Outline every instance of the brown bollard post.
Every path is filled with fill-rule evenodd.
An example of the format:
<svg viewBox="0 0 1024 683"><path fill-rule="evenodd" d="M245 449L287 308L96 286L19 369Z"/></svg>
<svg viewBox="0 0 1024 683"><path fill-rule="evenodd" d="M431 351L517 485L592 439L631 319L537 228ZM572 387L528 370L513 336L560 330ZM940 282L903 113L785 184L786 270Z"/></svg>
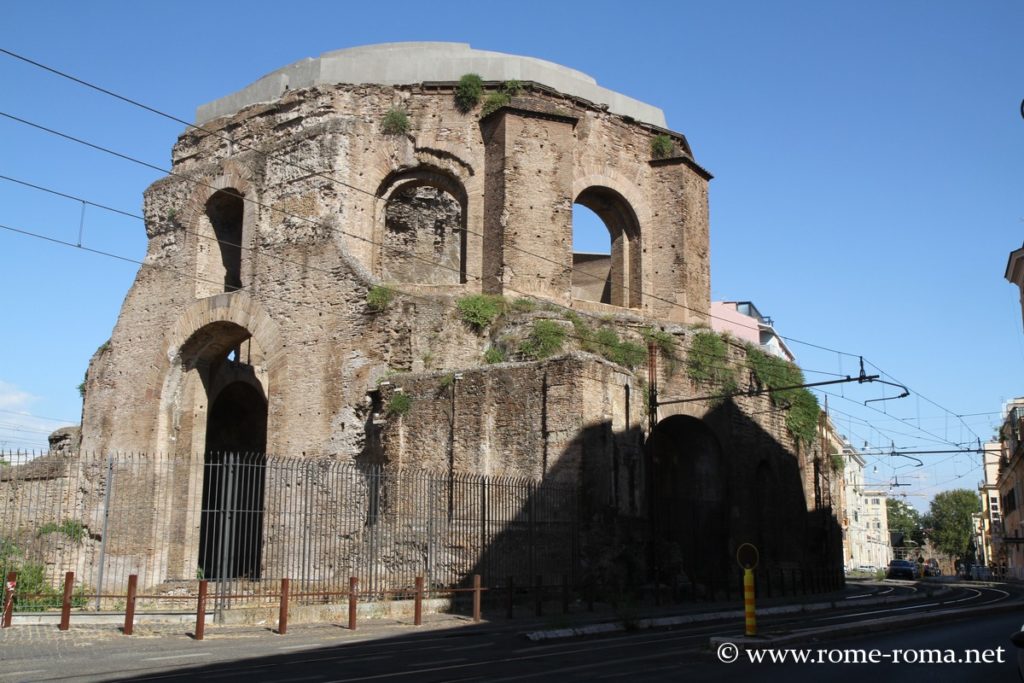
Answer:
<svg viewBox="0 0 1024 683"><path fill-rule="evenodd" d="M137 574L130 574L128 582L128 589L126 601L126 609L123 633L129 636L133 634L135 607L137 591Z"/></svg>
<svg viewBox="0 0 1024 683"><path fill-rule="evenodd" d="M422 607L424 588L424 577L418 575L415 579L414 613L414 625L418 626L422 625Z"/></svg>
<svg viewBox="0 0 1024 683"><path fill-rule="evenodd" d="M65 631L69 630L70 624L70 616L72 603L74 580L74 572L69 570L65 575L61 614L61 618L58 630Z"/></svg>
<svg viewBox="0 0 1024 683"><path fill-rule="evenodd" d="M4 589L2 620L0 620L0 627L5 628L9 628L12 622L13 602L17 579L17 572L11 571L7 573Z"/></svg>
<svg viewBox="0 0 1024 683"><path fill-rule="evenodd" d="M205 628L205 617L208 580L204 579L199 582L199 589L197 601L197 607L196 626L194 636L194 640L203 640Z"/></svg>
<svg viewBox="0 0 1024 683"><path fill-rule="evenodd" d="M479 574L473 574L473 588L472 617L474 622L479 622L481 617L481 578Z"/></svg>
<svg viewBox="0 0 1024 683"><path fill-rule="evenodd" d="M542 575L537 575L535 582L535 612L538 617L542 616L543 610L543 579Z"/></svg>
<svg viewBox="0 0 1024 683"><path fill-rule="evenodd" d="M515 592L514 585L514 580L512 576L509 576L507 582L507 588L508 592L507 599L507 617L511 620L514 616L514 596Z"/></svg>
<svg viewBox="0 0 1024 683"><path fill-rule="evenodd" d="M290 582L288 578L281 578L281 595L279 609L279 617L277 633L284 636L287 632L287 627L289 603L289 586Z"/></svg>
<svg viewBox="0 0 1024 683"><path fill-rule="evenodd" d="M353 631L357 629L357 593L356 593L358 581L357 577L352 576L349 581L348 610L348 628Z"/></svg>

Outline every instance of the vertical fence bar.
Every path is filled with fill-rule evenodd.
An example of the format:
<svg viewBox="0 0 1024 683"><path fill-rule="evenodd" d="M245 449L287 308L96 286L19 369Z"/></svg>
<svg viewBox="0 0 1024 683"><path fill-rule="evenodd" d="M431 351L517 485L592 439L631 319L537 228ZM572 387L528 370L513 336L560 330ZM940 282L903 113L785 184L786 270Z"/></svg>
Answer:
<svg viewBox="0 0 1024 683"><path fill-rule="evenodd" d="M111 498L114 481L114 458L110 454L107 461L106 483L104 497L103 527L99 555L99 561L96 594L96 610L99 611L101 606L101 596L103 592L106 550L109 527L110 505Z"/></svg>
<svg viewBox="0 0 1024 683"><path fill-rule="evenodd" d="M357 627L357 593L358 577L352 576L349 580L348 603L348 629L354 631Z"/></svg>
<svg viewBox="0 0 1024 683"><path fill-rule="evenodd" d="M128 585L123 633L128 636L132 635L133 631L138 576L135 573L128 576Z"/></svg>
<svg viewBox="0 0 1024 683"><path fill-rule="evenodd" d="M280 598L279 617L277 633L280 635L286 635L287 629L289 602L289 578L282 578L280 588L281 593Z"/></svg>
<svg viewBox="0 0 1024 683"><path fill-rule="evenodd" d="M195 640L204 640L206 603L208 584L208 580L204 579L199 582L197 602L197 607L196 624L194 636Z"/></svg>
<svg viewBox="0 0 1024 683"><path fill-rule="evenodd" d="M70 624L70 617L72 602L75 573L69 570L65 575L62 602L61 617L59 626L59 630L64 631L69 630Z"/></svg>

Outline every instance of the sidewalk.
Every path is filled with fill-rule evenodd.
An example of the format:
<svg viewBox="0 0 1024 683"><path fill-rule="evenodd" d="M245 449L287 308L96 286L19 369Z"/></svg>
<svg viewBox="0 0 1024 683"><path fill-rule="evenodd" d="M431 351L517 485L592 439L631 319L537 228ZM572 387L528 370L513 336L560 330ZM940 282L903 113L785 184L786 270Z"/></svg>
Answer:
<svg viewBox="0 0 1024 683"><path fill-rule="evenodd" d="M536 617L534 604L517 604L514 618L508 619L505 606L485 606L480 624L475 624L468 615L457 613L433 613L424 615L422 626L414 626L411 618L365 618L358 622L356 631L349 631L342 622L303 624L290 623L286 636L275 633L276 623L255 625L220 625L207 618L204 640L267 638L287 638L292 635L320 632L331 638L381 638L474 626L474 631L520 632L533 641L575 637L631 629L670 627L684 624L734 620L742 624L743 614L742 598L734 597L729 600L641 606L597 604L591 613L579 601L571 606L570 614L562 613L560 604L546 603L544 615ZM0 630L0 649L10 645L47 644L77 647L114 639L191 639L196 624L194 615L182 614L178 623L154 623L151 614L137 613L132 637L122 634L123 613L77 613L72 616L70 631L58 631L58 613L46 613L46 623L17 623L36 619L31 615L16 615L12 628ZM939 581L919 584L917 593L895 596L858 597L878 588L879 584L848 584L845 589L829 593L758 599L758 615L785 614L924 599L948 590ZM922 584L931 590L922 592Z"/></svg>

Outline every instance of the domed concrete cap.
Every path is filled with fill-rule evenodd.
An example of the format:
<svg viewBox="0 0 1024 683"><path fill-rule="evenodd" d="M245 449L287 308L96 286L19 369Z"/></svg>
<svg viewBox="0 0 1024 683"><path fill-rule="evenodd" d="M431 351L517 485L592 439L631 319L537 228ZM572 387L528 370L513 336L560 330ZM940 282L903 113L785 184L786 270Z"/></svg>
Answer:
<svg viewBox="0 0 1024 683"><path fill-rule="evenodd" d="M520 80L537 82L567 95L575 96L606 107L611 112L663 128L666 126L663 110L599 86L593 78L581 72L540 59L474 49L466 43L430 42L402 42L355 47L326 53L317 58L307 58L278 70L235 93L201 106L197 109L196 122L200 125L218 117L230 115L249 105L277 100L287 91L327 84L360 84L405 85L434 81L455 82L466 73L476 73L486 81Z"/></svg>

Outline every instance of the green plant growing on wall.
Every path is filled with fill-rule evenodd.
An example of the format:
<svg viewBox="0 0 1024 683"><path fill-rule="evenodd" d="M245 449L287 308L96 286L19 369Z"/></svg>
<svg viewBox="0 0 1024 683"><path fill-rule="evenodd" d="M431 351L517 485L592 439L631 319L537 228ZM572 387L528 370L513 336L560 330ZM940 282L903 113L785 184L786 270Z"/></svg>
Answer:
<svg viewBox="0 0 1024 683"><path fill-rule="evenodd" d="M787 408L786 425L791 434L802 443L809 444L814 440L817 431L820 407L814 394L805 388L771 391L770 396L773 405ZM751 346L747 348L747 361L758 384L764 388L773 389L803 385L805 381L802 371L794 364Z"/></svg>
<svg viewBox="0 0 1024 683"><path fill-rule="evenodd" d="M366 299L367 306L373 312L377 313L384 312L391 304L395 296L395 291L388 287L381 285L376 285L369 290Z"/></svg>
<svg viewBox="0 0 1024 683"><path fill-rule="evenodd" d="M652 139L651 144L651 153L653 158L658 159L668 158L674 154L675 147L671 137L665 134L659 134Z"/></svg>
<svg viewBox="0 0 1024 683"><path fill-rule="evenodd" d="M511 310L518 313L530 313L537 309L537 303L531 299L523 297L519 297L512 301L510 305Z"/></svg>
<svg viewBox="0 0 1024 683"><path fill-rule="evenodd" d="M404 135L410 130L410 121L408 115L403 108L393 107L387 111L382 120L381 126L382 132L386 135Z"/></svg>
<svg viewBox="0 0 1024 683"><path fill-rule="evenodd" d="M665 362L664 364L666 373L669 377L674 375L678 367L678 360L675 354L675 338L671 333L652 327L648 327L641 332L642 337L647 344L654 344L661 352Z"/></svg>
<svg viewBox="0 0 1024 683"><path fill-rule="evenodd" d="M494 92L489 94L484 100L481 110L481 118L485 117L493 112L510 103L511 99L505 92Z"/></svg>
<svg viewBox="0 0 1024 683"><path fill-rule="evenodd" d="M841 453L832 453L830 456L830 465L834 473L838 474L842 473L845 468L845 460Z"/></svg>
<svg viewBox="0 0 1024 683"><path fill-rule="evenodd" d="M736 370L730 361L726 342L722 337L711 331L699 330L693 336L686 358L687 375L695 382L714 384L718 393L727 394L734 392L737 387Z"/></svg>
<svg viewBox="0 0 1024 683"><path fill-rule="evenodd" d="M533 360L540 360L556 354L562 349L566 336L566 329L554 321L548 320L535 320L530 335L520 344L518 351L524 356Z"/></svg>
<svg viewBox="0 0 1024 683"><path fill-rule="evenodd" d="M86 535L85 527L80 521L68 519L60 523L52 522L46 523L40 526L35 533L38 538L53 533L61 533L78 545L85 539Z"/></svg>
<svg viewBox="0 0 1024 683"><path fill-rule="evenodd" d="M480 294L467 296L458 300L457 305L462 321L475 331L480 332L489 326L500 315L504 312L506 306L505 301L502 297L493 295Z"/></svg>
<svg viewBox="0 0 1024 683"><path fill-rule="evenodd" d="M645 348L638 344L620 339L615 329L605 327L596 331L591 338L590 345L602 356L612 362L632 369L644 364L647 358L647 352Z"/></svg>
<svg viewBox="0 0 1024 683"><path fill-rule="evenodd" d="M396 391L391 397L388 403L387 414L392 417L401 417L408 413L412 405L412 398L404 392Z"/></svg>
<svg viewBox="0 0 1024 683"><path fill-rule="evenodd" d="M502 92L511 97L518 95L522 92L524 88L522 82L518 80L512 79L504 82L501 87Z"/></svg>
<svg viewBox="0 0 1024 683"><path fill-rule="evenodd" d="M455 103L457 108L463 113L467 113L473 109L479 102L482 96L483 90L483 82L480 76L474 73L468 73L461 77L455 90Z"/></svg>
<svg viewBox="0 0 1024 683"><path fill-rule="evenodd" d="M484 359L487 364L495 364L504 362L506 359L506 355L502 348L496 346L492 346L484 352Z"/></svg>

